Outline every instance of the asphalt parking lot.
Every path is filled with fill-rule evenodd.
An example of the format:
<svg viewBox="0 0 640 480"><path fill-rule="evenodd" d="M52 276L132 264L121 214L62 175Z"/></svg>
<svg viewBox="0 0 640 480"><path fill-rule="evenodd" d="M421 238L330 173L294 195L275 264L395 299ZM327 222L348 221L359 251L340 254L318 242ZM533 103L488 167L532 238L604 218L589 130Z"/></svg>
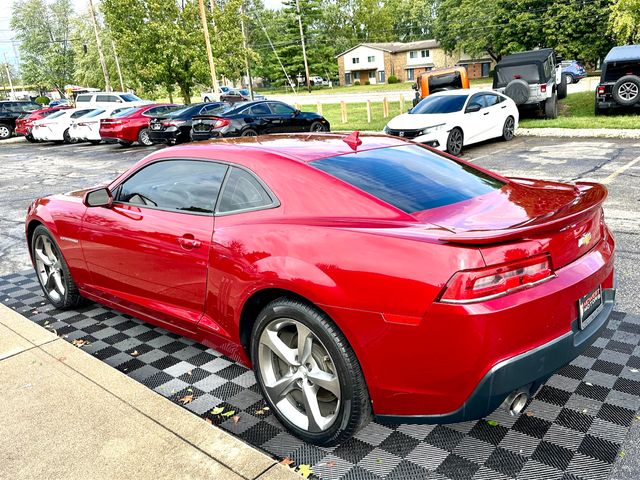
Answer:
<svg viewBox="0 0 640 480"><path fill-rule="evenodd" d="M640 314L640 307L636 299L640 294L640 269L638 262L640 255L640 172L639 140L563 139L518 137L509 143L493 142L466 149L463 158L506 175L566 181L596 181L606 183L610 194L605 206L606 219L617 239L618 301L617 310L634 315ZM0 238L0 276L30 269L23 231L23 222L28 204L34 197L105 183L153 150L139 147L125 148L112 145L36 145L22 143L0 145L0 212L0 224L3 234ZM640 423L635 420L623 446L624 456L618 456L609 479L637 479L640 475Z"/></svg>

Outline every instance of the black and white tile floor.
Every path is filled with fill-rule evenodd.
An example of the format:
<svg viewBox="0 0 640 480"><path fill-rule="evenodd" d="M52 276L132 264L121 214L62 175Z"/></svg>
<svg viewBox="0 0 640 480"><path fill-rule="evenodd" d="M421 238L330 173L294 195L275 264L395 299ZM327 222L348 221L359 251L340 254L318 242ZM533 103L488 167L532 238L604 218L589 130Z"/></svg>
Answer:
<svg viewBox="0 0 640 480"><path fill-rule="evenodd" d="M218 353L190 340L95 304L73 311L57 312L45 300L31 271L0 277L0 301L70 342L81 338L88 342L82 349L176 403L192 394L194 399L183 407L279 459L288 456L298 464L310 464L315 476L324 479L493 479L606 480L640 406L640 317L615 312L607 330L585 353L550 379L530 402L522 416L512 417L500 410L483 420L449 425L386 425L371 423L348 442L333 448L321 448L307 444L288 434L266 407L251 371ZM232 417L211 413L217 407L225 412L235 411Z"/></svg>

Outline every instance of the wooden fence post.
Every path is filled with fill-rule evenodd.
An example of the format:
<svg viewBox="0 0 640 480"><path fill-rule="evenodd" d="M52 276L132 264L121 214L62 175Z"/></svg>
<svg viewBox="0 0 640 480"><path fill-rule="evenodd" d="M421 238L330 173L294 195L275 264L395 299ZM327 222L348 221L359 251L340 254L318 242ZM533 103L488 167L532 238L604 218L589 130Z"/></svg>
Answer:
<svg viewBox="0 0 640 480"><path fill-rule="evenodd" d="M341 115L341 119L342 123L347 123L348 119L347 116L347 112L346 105L344 101L341 101L340 107Z"/></svg>
<svg viewBox="0 0 640 480"><path fill-rule="evenodd" d="M367 101L367 122L370 123L371 123L372 118L371 105L371 101L369 98Z"/></svg>
<svg viewBox="0 0 640 480"><path fill-rule="evenodd" d="M321 102L319 100L317 103L317 112L319 115L323 115L323 111Z"/></svg>
<svg viewBox="0 0 640 480"><path fill-rule="evenodd" d="M383 116L384 118L388 118L389 115L388 100L386 96L383 99Z"/></svg>
<svg viewBox="0 0 640 480"><path fill-rule="evenodd" d="M400 98L400 114L405 113L405 100L404 95L401 95Z"/></svg>

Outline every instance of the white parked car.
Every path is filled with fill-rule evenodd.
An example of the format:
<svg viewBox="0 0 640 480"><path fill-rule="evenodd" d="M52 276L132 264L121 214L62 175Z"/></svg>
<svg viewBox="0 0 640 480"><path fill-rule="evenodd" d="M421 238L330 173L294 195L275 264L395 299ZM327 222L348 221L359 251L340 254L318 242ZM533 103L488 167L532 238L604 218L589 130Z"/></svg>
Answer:
<svg viewBox="0 0 640 480"><path fill-rule="evenodd" d="M383 130L387 134L412 140L458 156L464 146L490 139L500 137L507 141L512 139L518 126L519 114L516 104L508 97L495 91L476 89L459 89L431 94L406 113L393 118Z"/></svg>
<svg viewBox="0 0 640 480"><path fill-rule="evenodd" d="M72 143L74 142L69 133L71 122L95 110L95 108L82 108L80 109L65 109L54 113L45 118L33 122L31 133L33 137L36 141L46 141Z"/></svg>
<svg viewBox="0 0 640 480"><path fill-rule="evenodd" d="M228 86L218 86L219 92L217 95L213 90L206 91L201 93L202 102L206 103L216 101L220 101L220 95L223 95L229 92L232 88Z"/></svg>
<svg viewBox="0 0 640 480"><path fill-rule="evenodd" d="M98 108L78 118L72 120L69 127L69 135L72 142L89 142L93 144L98 144L101 142L100 129L100 119L128 110L132 110L132 107L124 106L106 108Z"/></svg>
<svg viewBox="0 0 640 480"><path fill-rule="evenodd" d="M92 92L78 95L76 99L76 108L86 108L91 107L95 108L100 107L108 107L125 106L132 107L146 105L154 102L143 100L131 93L125 92Z"/></svg>

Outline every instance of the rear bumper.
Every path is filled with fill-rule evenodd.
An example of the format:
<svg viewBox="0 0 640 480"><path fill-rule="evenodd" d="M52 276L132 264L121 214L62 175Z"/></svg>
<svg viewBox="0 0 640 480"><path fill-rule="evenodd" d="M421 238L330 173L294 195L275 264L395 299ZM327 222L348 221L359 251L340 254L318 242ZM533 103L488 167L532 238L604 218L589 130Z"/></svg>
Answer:
<svg viewBox="0 0 640 480"><path fill-rule="evenodd" d="M393 423L450 423L466 421L481 418L500 406L512 391L521 390L533 395L542 384L555 372L572 361L597 339L606 326L614 307L616 288L603 289L604 307L597 316L584 330L580 330L577 319L573 322L571 331L538 347L498 363L484 376L472 393L460 408L449 413L433 415L377 415L376 420Z"/></svg>

